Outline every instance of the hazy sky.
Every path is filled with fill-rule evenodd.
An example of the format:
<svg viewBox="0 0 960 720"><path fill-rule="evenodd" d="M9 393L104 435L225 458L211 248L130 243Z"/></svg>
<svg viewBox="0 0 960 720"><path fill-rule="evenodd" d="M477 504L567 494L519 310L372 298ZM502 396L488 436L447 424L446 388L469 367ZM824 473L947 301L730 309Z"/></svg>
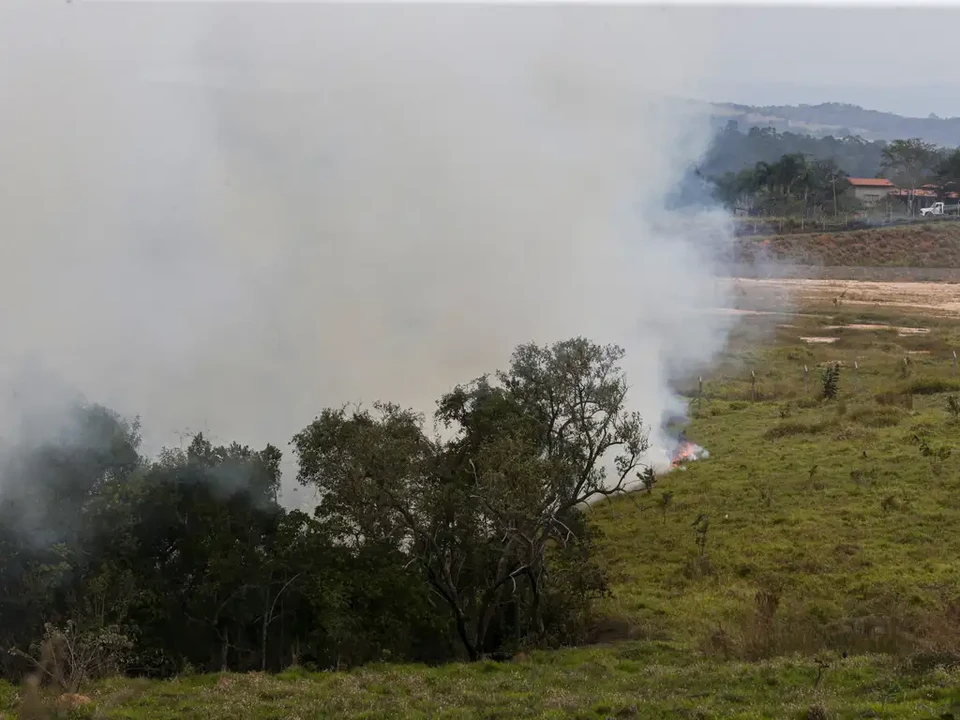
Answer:
<svg viewBox="0 0 960 720"><path fill-rule="evenodd" d="M730 240L726 216L713 210L696 226L665 211L665 195L705 150L710 140L707 121L689 106L661 102L660 94L751 102L847 100L914 114L960 114L948 92L932 94L929 103L895 88L917 79L943 82L926 67L929 47L948 47L960 14L942 10L825 10L464 6L347 6L0 0L0 373L0 392L21 393L0 403L0 413L23 400L22 387L42 383L18 372L24 362L42 362L61 383L128 416L139 412L155 446L179 431L208 431L217 440L283 444L327 405L386 398L428 412L441 392L504 364L518 342L549 342L580 334L626 347L633 404L653 426L682 405L668 382L710 360L724 343L729 321L701 312L727 302L709 250ZM796 85L848 85L867 95L787 91Z"/></svg>
<svg viewBox="0 0 960 720"><path fill-rule="evenodd" d="M683 53L703 57L702 43L708 35L713 47L702 96L706 99L762 104L816 103L826 101L843 101L924 118L932 112L942 116L960 115L960 78L938 56L952 48L960 22L960 8L912 5L902 8L860 6L838 7L799 6L679 8L660 9L638 7L628 11L636 14L669 13L692 29L688 40L679 39L663 61L672 62ZM0 5L0 91L23 67L21 63L36 62L41 54L71 55L94 34L105 58L114 63L126 54L135 62L115 72L126 73L137 67L162 75L190 76L201 66L210 74L230 72L213 57L197 58L197 65L165 62L173 47L193 44L203 18L239 17L251 11L249 3L99 2L84 0L4 0ZM258 6L274 5L275 16L308 12L300 5L265 1ZM257 26L247 30L260 35L271 32L265 12L257 12ZM624 9L604 10L596 6L591 13L622 17ZM151 44L156 56L144 66L138 64L151 55Z"/></svg>
<svg viewBox="0 0 960 720"><path fill-rule="evenodd" d="M938 60L944 49L954 46L960 21L960 8L928 7L911 3L909 7L750 7L718 11L721 17L713 29L720 45L711 72L715 85L708 99L757 104L790 104L835 101L859 104L869 108L922 117L935 113L941 116L960 116L960 75Z"/></svg>

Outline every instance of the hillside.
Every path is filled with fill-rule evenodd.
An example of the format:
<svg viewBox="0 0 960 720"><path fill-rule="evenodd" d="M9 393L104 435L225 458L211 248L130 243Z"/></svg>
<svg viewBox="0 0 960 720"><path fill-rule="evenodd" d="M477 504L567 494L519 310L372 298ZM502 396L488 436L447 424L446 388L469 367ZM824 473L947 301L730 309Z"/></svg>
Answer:
<svg viewBox="0 0 960 720"><path fill-rule="evenodd" d="M950 350L960 345L960 319L931 319L888 304L881 295L840 304L808 302L791 318L751 314L705 379L702 402L691 401L690 438L710 449L710 457L659 478L654 489L594 507L593 522L601 531L602 561L613 577L613 594L598 608L604 645L520 655L509 663L447 664L439 667L371 665L347 672L183 676L171 681L112 680L87 688L102 718L458 717L462 718L633 717L948 717L960 679L960 535L960 453L952 452L960 418L947 400L960 386L951 369ZM837 399L821 400L820 366L841 363ZM0 685L0 710L13 712L21 699L17 689ZM744 307L761 307L748 282L741 287ZM756 399L751 388L751 372L756 372ZM812 370L805 388L803 366Z"/></svg>
<svg viewBox="0 0 960 720"><path fill-rule="evenodd" d="M812 266L843 267L955 268L960 268L960 222L944 221L841 232L780 234L763 237L738 238L735 251L735 261L747 263L762 259Z"/></svg>
<svg viewBox="0 0 960 720"><path fill-rule="evenodd" d="M868 140L890 140L918 137L938 145L953 146L960 144L960 118L941 118L934 116L925 118L905 117L892 113L866 109L859 106L843 103L824 103L816 105L776 106L750 106L727 103L713 105L713 115L718 126L722 127L728 120L735 120L744 126L772 127L780 131L790 131L818 136L841 136L856 135Z"/></svg>

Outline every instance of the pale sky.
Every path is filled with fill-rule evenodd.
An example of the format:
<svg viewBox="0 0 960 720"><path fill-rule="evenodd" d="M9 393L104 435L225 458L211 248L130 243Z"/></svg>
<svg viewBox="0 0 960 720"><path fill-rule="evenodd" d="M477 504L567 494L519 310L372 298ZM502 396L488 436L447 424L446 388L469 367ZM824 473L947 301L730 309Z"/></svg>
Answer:
<svg viewBox="0 0 960 720"><path fill-rule="evenodd" d="M842 101L919 117L960 115L960 81L947 59L960 27L960 8L912 5L902 8L857 6L819 7L812 3L804 6L680 7L589 8L589 14L601 18L641 17L664 13L675 16L678 25L690 27L690 39L678 41L671 53L704 57L703 44L710 44L708 68L702 69L703 99L751 104L785 104ZM0 5L0 90L42 58L87 56L85 66L101 60L103 72L154 74L195 82L197 70L212 78L243 72L211 54L186 58L211 23L221 26L221 38L234 28L234 45L255 40L266 55L284 56L284 33L304 31L332 10L298 3L198 3L94 2L82 0L4 0ZM406 9L407 15L476 15L476 9L437 6ZM367 7L359 12L382 15L402 34L402 20L396 7L385 11ZM486 14L509 12L529 14L529 9L489 7ZM535 12L545 18L557 11L542 5Z"/></svg>
<svg viewBox="0 0 960 720"><path fill-rule="evenodd" d="M747 104L813 104L826 101L846 102L922 118L934 112L942 117L960 115L960 76L946 58L955 46L960 22L960 7L924 7L919 3L902 8L878 7L779 7L728 9L721 12L721 21L713 28L722 46L714 60L713 76L717 85L710 100L731 100Z"/></svg>
<svg viewBox="0 0 960 720"><path fill-rule="evenodd" d="M180 431L212 431L214 439L283 445L326 405L386 398L427 412L451 386L503 366L518 342L549 342L580 334L626 347L635 408L654 425L680 402L670 389L671 374L702 366L723 344L726 326L702 308L725 306L705 244L724 241L727 225L719 212L695 226L664 218L664 194L704 152L711 138L702 107L662 102L662 94L749 103L845 101L920 115L960 115L960 92L949 91L949 55L960 11L931 9L905 11L551 6L375 6L0 0L0 372L38 358L66 385L128 416L138 412L158 444ZM948 89L907 92L904 87L933 82Z"/></svg>

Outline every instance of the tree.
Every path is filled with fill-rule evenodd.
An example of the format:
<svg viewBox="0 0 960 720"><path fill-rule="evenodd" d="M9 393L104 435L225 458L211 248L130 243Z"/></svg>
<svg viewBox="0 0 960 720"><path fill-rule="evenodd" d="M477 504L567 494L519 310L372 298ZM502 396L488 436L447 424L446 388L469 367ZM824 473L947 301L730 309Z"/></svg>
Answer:
<svg viewBox="0 0 960 720"><path fill-rule="evenodd" d="M834 158L823 160L817 160L812 163L809 176L810 180L810 190L811 200L814 205L823 208L830 207L832 214L836 215L839 211L840 203L844 196L844 192L848 186L848 175L838 165Z"/></svg>
<svg viewBox="0 0 960 720"><path fill-rule="evenodd" d="M822 390L822 395L824 399L831 400L837 398L840 367L838 363L834 363L825 367L821 372Z"/></svg>
<svg viewBox="0 0 960 720"><path fill-rule="evenodd" d="M909 185L911 190L910 203L913 211L913 200L916 188L932 172L939 158L936 145L924 141L918 138L893 141L883 150L881 168L893 174L893 178L898 184Z"/></svg>
<svg viewBox="0 0 960 720"><path fill-rule="evenodd" d="M883 149L887 143L882 141L870 142L847 133L840 133L838 137L816 137L806 134L790 132L778 132L772 128L751 128L746 132L740 132L736 122L731 122L715 136L700 166L701 173L708 178L720 178L729 173L736 174L744 170L752 170L758 162L774 163L784 155L801 153L811 161L833 159L839 168L852 177L873 177L879 172Z"/></svg>
<svg viewBox="0 0 960 720"><path fill-rule="evenodd" d="M935 175L940 185L945 188L949 187L956 188L960 182L960 147L943 156L940 160L935 169Z"/></svg>
<svg viewBox="0 0 960 720"><path fill-rule="evenodd" d="M299 482L317 486L322 498L319 511L341 529L342 540L360 546L372 543L389 543L446 606L468 657L474 660L493 648L511 625L516 636L524 626L535 636L544 635L543 596L550 547L576 543L580 507L593 498L624 492L647 447L647 437L639 416L626 410L627 385L618 364L624 352L615 346L601 347L579 338L544 347L527 344L516 349L509 370L456 388L439 400L437 418L453 436L445 440L425 434L422 416L391 404L376 404L373 410L327 409L292 441L301 466ZM603 462L612 461L612 477Z"/></svg>
<svg viewBox="0 0 960 720"><path fill-rule="evenodd" d="M832 158L811 160L801 153L785 154L773 162L760 161L751 169L743 170L738 173L729 173L715 180L715 197L729 207L743 207L756 208L767 215L801 213L805 215L811 210L822 214L828 207L833 214L837 213L844 197L843 192L847 185L847 175Z"/></svg>

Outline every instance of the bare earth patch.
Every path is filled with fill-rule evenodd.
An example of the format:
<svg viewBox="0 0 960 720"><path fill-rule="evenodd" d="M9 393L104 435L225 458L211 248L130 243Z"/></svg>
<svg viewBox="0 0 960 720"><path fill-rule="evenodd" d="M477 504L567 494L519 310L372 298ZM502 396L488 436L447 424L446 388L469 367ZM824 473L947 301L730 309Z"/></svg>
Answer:
<svg viewBox="0 0 960 720"><path fill-rule="evenodd" d="M833 337L811 336L800 336L800 340L807 343L820 343L827 344L836 342L837 338Z"/></svg>
<svg viewBox="0 0 960 720"><path fill-rule="evenodd" d="M896 330L899 336L928 334L930 332L929 328L906 327L902 326L894 326L883 323L862 323L860 324L834 325L824 326L824 329L833 330L841 329L873 331L878 330Z"/></svg>
<svg viewBox="0 0 960 720"><path fill-rule="evenodd" d="M742 298L761 298L788 306L813 302L910 308L921 309L945 316L960 316L960 285L948 283L924 282L890 282L806 279L761 279L738 278L730 280L736 295ZM904 334L923 333L926 329L910 328L896 328ZM752 314L757 311L739 311Z"/></svg>

